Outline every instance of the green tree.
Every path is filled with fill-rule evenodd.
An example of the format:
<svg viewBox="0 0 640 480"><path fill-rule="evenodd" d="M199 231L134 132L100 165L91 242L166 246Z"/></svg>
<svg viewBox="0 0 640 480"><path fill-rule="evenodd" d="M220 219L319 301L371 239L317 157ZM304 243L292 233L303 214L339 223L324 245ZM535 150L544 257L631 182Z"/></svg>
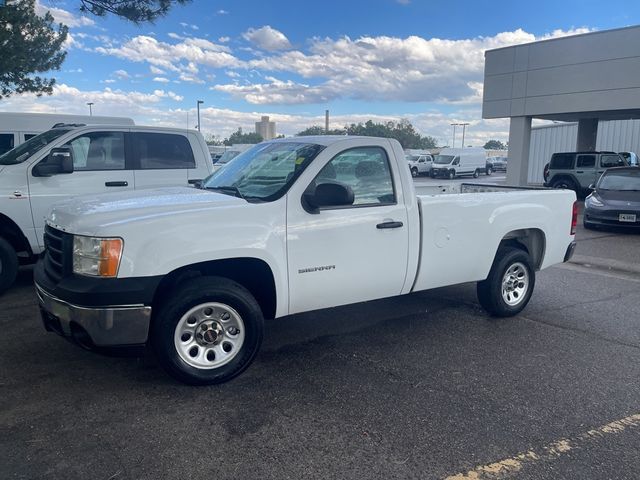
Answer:
<svg viewBox="0 0 640 480"><path fill-rule="evenodd" d="M48 11L43 17L35 14L35 0L16 0L0 7L0 73L0 99L8 97L16 93L34 93L39 96L52 93L55 79L42 77L36 74L59 69L67 53L61 50L67 37L68 28L62 24L54 25L54 19Z"/></svg>
<svg viewBox="0 0 640 480"><path fill-rule="evenodd" d="M352 124L346 127L347 134L352 135L373 136L391 138L397 139L403 148L419 149L436 148L436 142L435 138L428 136L422 136L416 131L414 126L407 119L403 119L399 122L389 121L385 123L376 123L370 120L364 123Z"/></svg>
<svg viewBox="0 0 640 480"><path fill-rule="evenodd" d="M217 146L222 146L223 142L220 138L220 137L214 134L210 133L205 138L205 140L208 145Z"/></svg>
<svg viewBox="0 0 640 480"><path fill-rule="evenodd" d="M319 126L315 125L297 133L296 136L307 136L326 135L324 134L331 135L345 135L345 129L331 129L326 133L324 127Z"/></svg>
<svg viewBox="0 0 640 480"><path fill-rule="evenodd" d="M238 130L230 135L223 143L228 146L235 144L255 144L259 143L263 141L263 137L257 133L252 132L248 133L243 133L242 128L238 128Z"/></svg>
<svg viewBox="0 0 640 480"><path fill-rule="evenodd" d="M80 11L92 14L101 17L112 14L130 21L136 24L147 22L153 23L156 19L165 16L174 4L183 5L192 1L190 0L80 0Z"/></svg>
<svg viewBox="0 0 640 480"><path fill-rule="evenodd" d="M498 140L492 139L488 141L484 144L484 149L491 150L505 150L507 147L504 143Z"/></svg>

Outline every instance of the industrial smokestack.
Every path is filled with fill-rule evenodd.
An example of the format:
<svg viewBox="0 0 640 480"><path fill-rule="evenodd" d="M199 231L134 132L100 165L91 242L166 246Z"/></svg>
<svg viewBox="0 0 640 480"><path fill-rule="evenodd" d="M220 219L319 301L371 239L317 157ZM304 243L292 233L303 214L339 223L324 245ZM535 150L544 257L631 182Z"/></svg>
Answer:
<svg viewBox="0 0 640 480"><path fill-rule="evenodd" d="M325 134L328 134L329 130L329 110L325 110Z"/></svg>

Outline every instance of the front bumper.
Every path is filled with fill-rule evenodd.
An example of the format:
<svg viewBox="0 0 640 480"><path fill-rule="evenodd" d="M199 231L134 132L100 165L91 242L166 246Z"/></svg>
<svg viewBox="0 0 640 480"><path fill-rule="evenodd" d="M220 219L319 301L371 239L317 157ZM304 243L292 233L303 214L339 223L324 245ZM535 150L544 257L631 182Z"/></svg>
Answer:
<svg viewBox="0 0 640 480"><path fill-rule="evenodd" d="M640 227L640 211L636 210L619 209L611 208L592 208L586 207L584 213L584 221L587 223L596 225L622 227ZM636 222L623 222L619 220L619 214L631 214L636 215Z"/></svg>
<svg viewBox="0 0 640 480"><path fill-rule="evenodd" d="M86 348L132 345L141 345L147 341L151 316L151 307L142 305L118 306L91 308L79 306L61 300L48 293L36 283L36 290L45 329L74 340Z"/></svg>

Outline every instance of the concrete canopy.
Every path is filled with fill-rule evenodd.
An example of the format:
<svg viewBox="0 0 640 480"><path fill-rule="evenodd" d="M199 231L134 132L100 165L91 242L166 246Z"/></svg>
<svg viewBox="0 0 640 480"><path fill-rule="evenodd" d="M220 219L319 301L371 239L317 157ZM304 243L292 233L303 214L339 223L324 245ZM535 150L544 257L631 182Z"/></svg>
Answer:
<svg viewBox="0 0 640 480"><path fill-rule="evenodd" d="M598 120L611 120L640 118L640 26L630 27L546 40L526 44L486 51L482 118L511 118L509 142L509 168L507 176L508 184L525 185L526 180L531 124L532 118L562 121L579 121L579 129L576 150L594 150Z"/></svg>

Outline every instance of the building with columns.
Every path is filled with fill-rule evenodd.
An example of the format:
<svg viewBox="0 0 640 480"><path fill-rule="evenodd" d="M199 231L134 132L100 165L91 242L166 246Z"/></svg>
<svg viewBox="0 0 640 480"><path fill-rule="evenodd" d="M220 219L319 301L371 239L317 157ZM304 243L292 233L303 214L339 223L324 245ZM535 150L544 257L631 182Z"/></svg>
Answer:
<svg viewBox="0 0 640 480"><path fill-rule="evenodd" d="M529 176L529 157L531 138L531 124L533 118L577 123L576 142L573 151L595 151L599 121L640 119L640 25L619 29L595 32L486 51L482 116L486 119L497 118L510 118L509 145L509 166L506 182L511 185L527 185Z"/></svg>

